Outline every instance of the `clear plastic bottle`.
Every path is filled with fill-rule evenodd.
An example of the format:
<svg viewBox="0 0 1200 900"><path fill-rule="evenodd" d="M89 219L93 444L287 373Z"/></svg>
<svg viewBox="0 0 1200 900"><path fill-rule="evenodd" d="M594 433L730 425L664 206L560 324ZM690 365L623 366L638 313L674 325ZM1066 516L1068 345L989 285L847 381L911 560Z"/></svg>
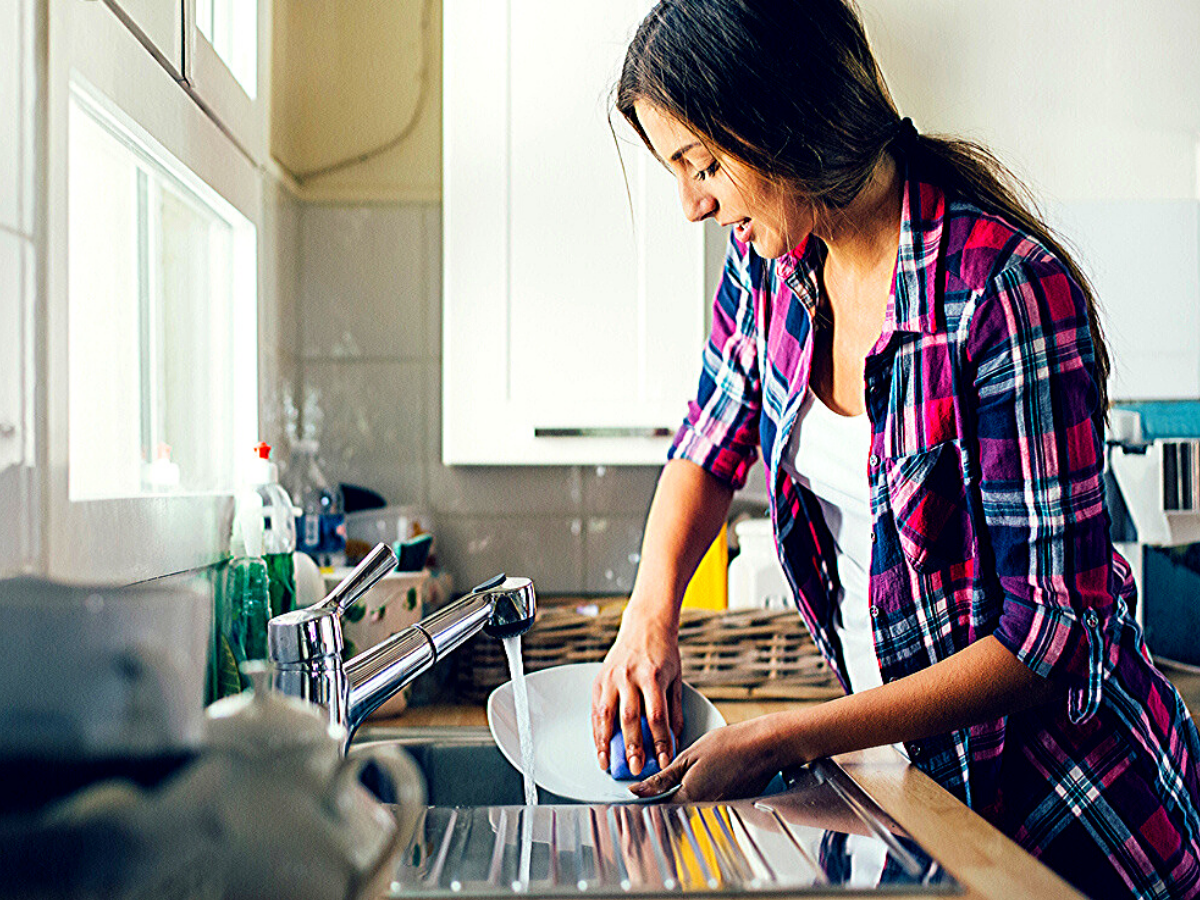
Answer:
<svg viewBox="0 0 1200 900"><path fill-rule="evenodd" d="M255 446L255 456L250 474L250 482L261 499L263 507L263 556L270 578L270 612L273 617L290 611L296 607L296 593L293 554L297 547L296 518L299 513L287 491L279 482L277 465L270 461L271 446L263 442Z"/></svg>
<svg viewBox="0 0 1200 900"><path fill-rule="evenodd" d="M311 440L300 440L294 447L289 468L291 493L299 505L300 513L296 520L297 549L310 555L325 570L345 564L346 535L342 492L337 485L331 485L320 469L317 443Z"/></svg>

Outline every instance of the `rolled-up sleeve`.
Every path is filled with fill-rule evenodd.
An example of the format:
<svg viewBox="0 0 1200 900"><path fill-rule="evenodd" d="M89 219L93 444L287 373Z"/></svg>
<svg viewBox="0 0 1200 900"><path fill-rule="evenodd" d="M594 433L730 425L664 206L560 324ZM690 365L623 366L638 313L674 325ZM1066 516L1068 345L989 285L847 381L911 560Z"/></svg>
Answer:
<svg viewBox="0 0 1200 900"><path fill-rule="evenodd" d="M1048 257L1037 262L1023 261L1000 272L976 299L965 347L976 384L982 510L1004 600L994 636L1036 674L1061 682L1068 688L1068 711L1073 722L1088 719L1099 706L1106 655L1104 624L1113 607L1116 588L1104 501L1102 443L1092 420L1098 400L1092 343L1083 293L1058 261Z"/></svg>
<svg viewBox="0 0 1200 900"><path fill-rule="evenodd" d="M714 299L711 333L703 351L701 374L696 398L688 404L688 411L669 452L669 458L688 459L738 490L742 487L757 456L761 392L755 322L756 289L752 269L761 264L748 247L731 237L721 280Z"/></svg>

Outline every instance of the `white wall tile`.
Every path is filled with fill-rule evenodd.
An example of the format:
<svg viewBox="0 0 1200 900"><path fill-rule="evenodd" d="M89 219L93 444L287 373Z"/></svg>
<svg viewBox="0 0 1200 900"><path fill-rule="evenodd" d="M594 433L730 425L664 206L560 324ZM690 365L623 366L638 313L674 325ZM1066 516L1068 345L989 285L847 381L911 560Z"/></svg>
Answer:
<svg viewBox="0 0 1200 900"><path fill-rule="evenodd" d="M417 503L425 494L424 433L426 414L423 401L426 395L422 364L407 362L308 361L303 369L306 388L316 390L324 419L319 437L322 465L327 478L363 486L381 493L391 504Z"/></svg>
<svg viewBox="0 0 1200 900"><path fill-rule="evenodd" d="M583 582L583 561L582 524L579 519L558 517L476 517L439 515L436 519L435 549L440 563L454 574L456 588L467 589L500 572L531 578L542 595L580 592Z"/></svg>
<svg viewBox="0 0 1200 900"><path fill-rule="evenodd" d="M466 466L447 467L433 462L430 472L430 501L436 513L473 514L543 514L548 516L580 513L581 482L579 469L575 467L532 467Z"/></svg>
<svg viewBox="0 0 1200 900"><path fill-rule="evenodd" d="M585 522L585 572L584 589L587 593L619 595L627 594L631 590L638 563L645 521L644 515L632 516L589 516Z"/></svg>
<svg viewBox="0 0 1200 900"><path fill-rule="evenodd" d="M583 468L583 495L584 509L589 513L623 513L636 514L644 518L647 513L662 467L589 466Z"/></svg>
<svg viewBox="0 0 1200 900"><path fill-rule="evenodd" d="M300 336L301 232L302 206L285 187L268 182L267 199L267 220L264 226L270 229L271 253L274 268L272 302L277 320L278 345L281 353L294 356L301 352Z"/></svg>
<svg viewBox="0 0 1200 900"><path fill-rule="evenodd" d="M420 358L425 353L428 294L424 286L427 257L424 215L420 206L325 206L308 204L303 209L301 229L302 354L308 358Z"/></svg>
<svg viewBox="0 0 1200 900"><path fill-rule="evenodd" d="M440 204L425 207L424 227L427 244L426 275L427 296L426 301L428 332L426 349L429 356L435 359L441 359L442 321L442 217Z"/></svg>

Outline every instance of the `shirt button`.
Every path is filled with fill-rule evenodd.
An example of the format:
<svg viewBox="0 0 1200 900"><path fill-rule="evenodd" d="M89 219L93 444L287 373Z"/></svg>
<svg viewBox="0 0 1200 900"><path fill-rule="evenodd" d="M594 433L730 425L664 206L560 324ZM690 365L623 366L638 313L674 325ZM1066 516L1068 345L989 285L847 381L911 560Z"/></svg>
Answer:
<svg viewBox="0 0 1200 900"><path fill-rule="evenodd" d="M921 749L919 745L915 744L911 744L909 747L909 751L910 759L915 760L920 758L921 754Z"/></svg>
<svg viewBox="0 0 1200 900"><path fill-rule="evenodd" d="M877 618L880 614L880 608L876 605L872 604L870 608L870 613L873 618Z"/></svg>
<svg viewBox="0 0 1200 900"><path fill-rule="evenodd" d="M1099 623L1099 619L1097 613L1093 610L1088 610L1085 615L1084 620L1087 627L1095 629Z"/></svg>
<svg viewBox="0 0 1200 900"><path fill-rule="evenodd" d="M876 534L873 530L870 535L870 539L871 543L876 543L877 539L877 535Z"/></svg>
<svg viewBox="0 0 1200 900"><path fill-rule="evenodd" d="M877 467L880 462L879 456L875 454L871 454L869 458L869 463L871 467Z"/></svg>

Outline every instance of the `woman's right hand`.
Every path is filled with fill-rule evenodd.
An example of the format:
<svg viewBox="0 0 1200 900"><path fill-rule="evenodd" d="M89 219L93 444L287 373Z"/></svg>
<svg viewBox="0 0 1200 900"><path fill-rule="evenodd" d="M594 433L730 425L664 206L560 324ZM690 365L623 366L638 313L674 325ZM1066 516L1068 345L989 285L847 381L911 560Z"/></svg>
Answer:
<svg viewBox="0 0 1200 900"><path fill-rule="evenodd" d="M643 610L634 599L627 608L616 639L606 656L601 671L593 683L592 725L599 767L608 771L610 742L618 723L623 735L629 769L635 775L641 772L649 752L653 752L661 768L666 768L672 760L671 748L678 745L683 723L681 666L677 625ZM654 743L653 748L644 748L640 718L645 714Z"/></svg>

